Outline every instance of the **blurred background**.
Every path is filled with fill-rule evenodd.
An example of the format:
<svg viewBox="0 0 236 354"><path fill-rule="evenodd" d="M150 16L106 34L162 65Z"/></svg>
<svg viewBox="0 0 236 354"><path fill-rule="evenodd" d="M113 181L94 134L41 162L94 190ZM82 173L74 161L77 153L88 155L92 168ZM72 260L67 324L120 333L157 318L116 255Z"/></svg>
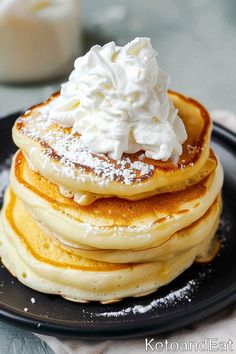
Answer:
<svg viewBox="0 0 236 354"><path fill-rule="evenodd" d="M102 44L112 40L119 44L123 44L137 36L147 36L151 38L153 46L159 52L158 61L160 66L171 75L171 88L194 97L199 100L211 110L220 109L226 109L236 112L236 0L230 0L128 0L113 1L109 0L53 0L49 1L41 0L0 0L0 111L1 116L22 109L46 99L51 93L59 89L61 83L67 80L68 74L73 69L73 61L75 57L84 53L95 43ZM7 10L1 7L4 2L13 4ZM25 15L27 2L31 7L31 12Z"/></svg>

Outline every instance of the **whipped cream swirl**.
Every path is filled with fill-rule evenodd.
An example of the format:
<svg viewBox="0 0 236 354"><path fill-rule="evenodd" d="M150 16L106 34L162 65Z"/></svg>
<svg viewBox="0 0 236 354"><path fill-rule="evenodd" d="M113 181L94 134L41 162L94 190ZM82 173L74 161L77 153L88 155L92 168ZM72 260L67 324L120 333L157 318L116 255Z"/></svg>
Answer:
<svg viewBox="0 0 236 354"><path fill-rule="evenodd" d="M182 152L182 145L187 136L183 122L179 117L176 109L168 97L167 91L169 83L169 76L158 67L156 51L152 48L150 38L137 38L122 47L117 46L113 41L103 46L96 45L85 55L75 60L75 68L71 74L68 82L62 85L60 96L54 101L50 110L49 117L64 127L73 127L73 132L80 134L81 141L94 153L107 153L111 159L119 160L124 152L131 154L144 149L146 157L163 161L180 156Z"/></svg>

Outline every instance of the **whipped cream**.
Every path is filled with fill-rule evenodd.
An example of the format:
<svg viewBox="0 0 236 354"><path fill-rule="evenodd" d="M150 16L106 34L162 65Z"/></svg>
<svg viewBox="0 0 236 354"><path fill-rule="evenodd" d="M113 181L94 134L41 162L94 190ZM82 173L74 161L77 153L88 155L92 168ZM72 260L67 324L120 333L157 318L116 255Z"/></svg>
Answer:
<svg viewBox="0 0 236 354"><path fill-rule="evenodd" d="M103 46L96 45L85 55L75 60L75 68L72 72L67 83L62 85L60 96L53 103L48 117L65 127L73 127L73 133L79 133L81 141L94 153L107 153L112 159L119 160L124 152L131 154L144 149L146 157L158 160L178 159L182 152L182 145L187 137L184 125L178 114L177 110L168 97L167 91L169 83L169 76L157 66L157 52L153 49L149 38L137 38L122 47L117 46L113 41Z"/></svg>

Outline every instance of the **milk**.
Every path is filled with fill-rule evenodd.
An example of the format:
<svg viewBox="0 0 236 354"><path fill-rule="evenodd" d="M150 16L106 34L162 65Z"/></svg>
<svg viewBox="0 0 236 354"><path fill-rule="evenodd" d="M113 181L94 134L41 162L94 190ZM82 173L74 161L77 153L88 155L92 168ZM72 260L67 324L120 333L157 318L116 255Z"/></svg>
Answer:
<svg viewBox="0 0 236 354"><path fill-rule="evenodd" d="M0 81L5 82L23 82L38 81L55 78L64 74L73 67L73 62L75 58L79 53L80 42L79 35L79 0L0 0Z"/></svg>

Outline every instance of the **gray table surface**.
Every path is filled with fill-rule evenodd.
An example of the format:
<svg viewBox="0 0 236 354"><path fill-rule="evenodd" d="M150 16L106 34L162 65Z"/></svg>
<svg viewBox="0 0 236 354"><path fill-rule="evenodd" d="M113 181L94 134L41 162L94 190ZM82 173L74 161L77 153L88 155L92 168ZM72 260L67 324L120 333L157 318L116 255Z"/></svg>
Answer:
<svg viewBox="0 0 236 354"><path fill-rule="evenodd" d="M224 109L236 112L236 101L235 97L236 83L236 0L145 0L114 1L106 0L95 1L91 0L83 0L81 4L81 19L83 52L92 45L97 43L101 44L114 39L119 44L123 44L137 36L146 36L151 37L153 45L159 53L159 65L170 74L172 79L171 88L196 98L206 105L209 110ZM21 85L6 85L0 84L0 117L28 107L45 99L53 92L59 89L61 82L66 81L65 77L52 82L47 82L39 84ZM31 334L0 322L0 354L12 354L53 353L47 346Z"/></svg>

